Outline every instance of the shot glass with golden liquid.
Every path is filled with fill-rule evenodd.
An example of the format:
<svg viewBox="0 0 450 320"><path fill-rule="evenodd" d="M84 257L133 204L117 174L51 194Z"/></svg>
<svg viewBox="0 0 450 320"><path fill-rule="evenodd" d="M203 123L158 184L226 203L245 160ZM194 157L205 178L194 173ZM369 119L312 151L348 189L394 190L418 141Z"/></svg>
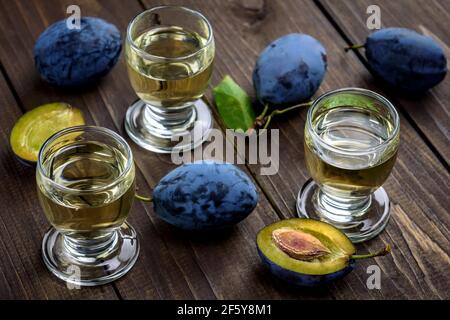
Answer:
<svg viewBox="0 0 450 320"><path fill-rule="evenodd" d="M211 114L207 106L201 99L208 85L212 73L215 50L213 32L210 23L202 14L188 8L173 6L159 6L143 12L134 18L128 26L125 50L129 77L132 86L140 99L129 107L126 115L125 128L132 140L142 147L155 152L164 153L195 148L206 139L212 126Z"/></svg>
<svg viewBox="0 0 450 320"><path fill-rule="evenodd" d="M134 264L138 256L139 246L135 231L126 221L132 205L135 193L135 171L132 152L125 140L113 131L105 128L90 126L79 126L62 130L48 139L41 148L38 159L36 178L38 195L41 206L52 227L45 235L42 247L44 261L49 270L58 277L72 284L87 286L98 285L113 281L126 273Z"/></svg>
<svg viewBox="0 0 450 320"><path fill-rule="evenodd" d="M398 114L394 107L386 98L372 91L356 88L347 88L329 92L318 98L311 107L307 115L304 137L304 145L306 165L312 179L305 184L299 194L297 202L297 211L299 216L313 218L327 222L342 230L354 242L361 242L372 238L383 230L390 218L390 203L388 195L381 186L389 176L394 165L398 149L400 124Z"/></svg>

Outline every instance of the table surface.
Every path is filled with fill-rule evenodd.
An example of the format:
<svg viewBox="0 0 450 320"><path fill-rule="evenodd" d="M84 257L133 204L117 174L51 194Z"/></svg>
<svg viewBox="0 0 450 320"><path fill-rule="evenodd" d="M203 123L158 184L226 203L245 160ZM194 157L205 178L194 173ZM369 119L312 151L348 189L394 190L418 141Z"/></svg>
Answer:
<svg viewBox="0 0 450 320"><path fill-rule="evenodd" d="M362 43L369 32L366 26L366 8L373 3L380 5L382 26L405 26L431 36L441 43L449 59L449 26L450 0L419 1L327 0L308 1L242 0L130 1L112 0L95 1L81 0L0 0L0 125L2 145L0 155L0 298L9 299L439 299L450 299L449 191L450 129L450 77L421 97L402 96L385 87L370 75L364 55L356 52L344 53L343 48L352 43ZM295 201L298 191L309 177L305 167L302 141L306 110L301 110L275 120L270 127L280 129L280 168L277 175L261 176L258 165L240 165L257 183L260 196L258 207L248 218L229 231L208 236L185 233L170 226L156 217L151 205L135 201L129 220L137 230L141 243L140 257L131 272L116 282L99 287L70 290L47 271L41 259L41 240L49 225L38 203L35 187L34 169L25 167L16 160L9 147L9 135L16 120L25 112L41 104L57 101L65 101L83 110L89 123L110 128L125 136L123 120L127 107L136 97L129 83L123 57L114 70L95 87L84 91L57 90L41 81L34 67L32 48L39 34L52 23L67 16L66 9L69 4L79 4L82 15L98 16L116 24L124 35L128 23L138 12L161 3L181 4L201 11L208 17L214 28L217 49L215 67L211 87L217 84L225 74L229 74L248 91L252 92L251 75L255 60L260 51L275 38L291 32L307 33L320 40L328 51L328 71L317 95L333 89L353 86L371 89L388 97L398 108L401 119L401 144L397 162L385 186L393 203L392 217L385 231L378 237L357 247L361 252L377 249L388 242L393 248L391 255L370 261L361 261L353 272L344 279L327 287L313 290L292 288L273 278L260 263L255 248L255 235L264 226L278 220L295 216ZM162 177L175 167L168 156L148 152L135 145L127 138L132 146L137 167L138 191L146 196ZM381 289L367 290L367 267L375 262L381 269ZM208 91L206 99L212 107L218 128L223 128Z"/></svg>

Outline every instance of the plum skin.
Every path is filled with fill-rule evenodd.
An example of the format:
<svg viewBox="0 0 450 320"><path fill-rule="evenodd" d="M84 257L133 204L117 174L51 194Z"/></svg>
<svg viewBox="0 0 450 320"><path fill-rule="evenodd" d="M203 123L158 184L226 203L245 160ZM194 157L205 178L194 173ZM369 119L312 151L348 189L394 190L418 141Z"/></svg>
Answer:
<svg viewBox="0 0 450 320"><path fill-rule="evenodd" d="M263 263L270 271L273 275L282 280L290 284L301 287L317 287L329 284L335 281L344 277L352 271L355 265L355 260L350 259L348 265L344 268L338 271L332 273L320 275L315 275L299 273L291 270L286 269L280 266L274 262L268 259L262 252L258 246L257 249L258 253Z"/></svg>
<svg viewBox="0 0 450 320"><path fill-rule="evenodd" d="M443 49L430 37L419 34L412 30L401 28L387 28L373 33L368 37L365 45L366 51L366 55L369 65L376 75L395 88L399 89L406 92L423 92L433 87L443 80L447 72L447 62Z"/></svg>
<svg viewBox="0 0 450 320"><path fill-rule="evenodd" d="M53 24L49 27L41 34L36 42L34 49L34 54L35 66L43 79L53 85L61 87L76 87L90 85L109 72L114 66L118 60L122 46L120 33L117 27L99 18L87 17L80 18L80 29L69 29L66 24L66 20L61 20Z"/></svg>
<svg viewBox="0 0 450 320"><path fill-rule="evenodd" d="M198 231L221 229L234 225L244 219L253 211L257 204L258 198L256 187L247 175L234 165L225 162L205 161L198 161L193 163L180 166L162 178L153 191L154 210L161 219L175 226L185 230Z"/></svg>
<svg viewBox="0 0 450 320"><path fill-rule="evenodd" d="M320 42L309 35L297 33L292 33L277 39L264 49L258 58L253 71L253 83L257 97L263 104L268 103L274 105L281 105L297 103L308 99L313 96L318 89L325 75L327 64L327 60L326 51Z"/></svg>

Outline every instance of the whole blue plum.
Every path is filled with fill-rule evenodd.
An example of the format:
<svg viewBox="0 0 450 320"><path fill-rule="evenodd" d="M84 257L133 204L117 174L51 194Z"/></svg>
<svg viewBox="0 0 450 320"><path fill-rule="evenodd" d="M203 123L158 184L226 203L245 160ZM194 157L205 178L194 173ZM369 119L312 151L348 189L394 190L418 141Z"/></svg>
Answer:
<svg viewBox="0 0 450 320"><path fill-rule="evenodd" d="M89 85L108 73L116 63L119 57L121 50L121 38L119 30L113 25L101 19L92 17L83 17L80 21L80 28L69 29L65 20L58 21L49 27L41 34L36 43L34 49L35 66L43 79L53 85L64 87L73 87Z"/></svg>
<svg viewBox="0 0 450 320"><path fill-rule="evenodd" d="M257 60L253 73L253 83L257 97L263 104L276 105L291 104L300 102L308 99L312 97L318 89L325 75L327 66L327 58L326 51L320 42L309 35L297 33L292 33L277 39L264 49Z"/></svg>
<svg viewBox="0 0 450 320"><path fill-rule="evenodd" d="M374 32L368 36L365 46L367 59L371 68L376 75L393 87L408 92L423 92L433 87L443 80L447 72L447 61L443 49L430 37L418 33L412 30L403 28L388 28Z"/></svg>
<svg viewBox="0 0 450 320"><path fill-rule="evenodd" d="M173 225L186 230L207 230L223 228L236 224L247 217L256 207L258 200L258 196L255 185L245 173L235 166L229 163L213 161L198 161L193 163L180 166L162 178L153 191L154 210L160 218Z"/></svg>

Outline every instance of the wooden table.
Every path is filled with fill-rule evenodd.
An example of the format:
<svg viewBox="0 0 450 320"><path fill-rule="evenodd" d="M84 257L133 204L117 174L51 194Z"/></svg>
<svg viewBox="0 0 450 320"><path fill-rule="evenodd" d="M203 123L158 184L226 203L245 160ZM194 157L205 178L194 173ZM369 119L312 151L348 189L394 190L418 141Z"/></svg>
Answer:
<svg viewBox="0 0 450 320"><path fill-rule="evenodd" d="M369 31L366 26L366 6L375 3L380 5L382 25L410 27L433 37L441 43L450 59L449 0L420 1L410 0L320 0L316 1L298 0L194 0L177 1L123 0L0 0L0 109L1 139L0 162L0 298L19 299L299 299L450 299L449 191L450 131L450 77L421 97L412 98L398 95L374 80L367 69L364 56L353 52L344 53L343 48L349 44L363 42ZM201 11L209 18L214 28L217 48L215 68L211 86L216 85L226 73L232 75L248 92L252 92L251 73L257 55L272 40L291 31L307 33L322 41L328 52L328 72L318 94L337 88L353 86L367 88L385 95L398 107L401 118L401 144L397 163L385 186L394 204L391 221L385 231L377 238L357 247L360 251L375 250L387 242L393 246L392 254L372 261L362 261L350 275L326 288L311 290L294 289L274 279L261 265L255 249L255 234L264 226L277 220L295 216L295 199L300 188L309 177L305 167L302 141L306 111L302 110L274 120L272 128L280 128L280 171L272 176L261 176L257 165L240 166L257 182L260 196L259 205L250 217L228 232L209 237L186 234L168 225L155 216L151 205L136 202L129 220L137 229L142 246L138 262L128 275L114 283L99 287L70 290L47 271L41 260L41 243L43 235L49 226L39 205L36 194L34 169L25 167L15 159L9 147L9 137L13 124L25 112L41 104L56 101L65 101L84 110L88 123L110 128L125 136L123 121L127 107L136 97L129 83L123 59L96 88L85 91L58 90L41 81L34 67L32 48L39 34L52 23L67 16L66 9L69 4L79 4L82 14L101 17L116 24L124 35L128 23L137 13L160 3L182 4ZM135 155L137 168L137 182L140 194L149 194L161 177L174 168L169 156L154 154L139 148L129 140ZM366 267L375 263L381 268L381 290L368 290ZM215 112L216 126L224 128ZM206 98L215 111L209 91Z"/></svg>

